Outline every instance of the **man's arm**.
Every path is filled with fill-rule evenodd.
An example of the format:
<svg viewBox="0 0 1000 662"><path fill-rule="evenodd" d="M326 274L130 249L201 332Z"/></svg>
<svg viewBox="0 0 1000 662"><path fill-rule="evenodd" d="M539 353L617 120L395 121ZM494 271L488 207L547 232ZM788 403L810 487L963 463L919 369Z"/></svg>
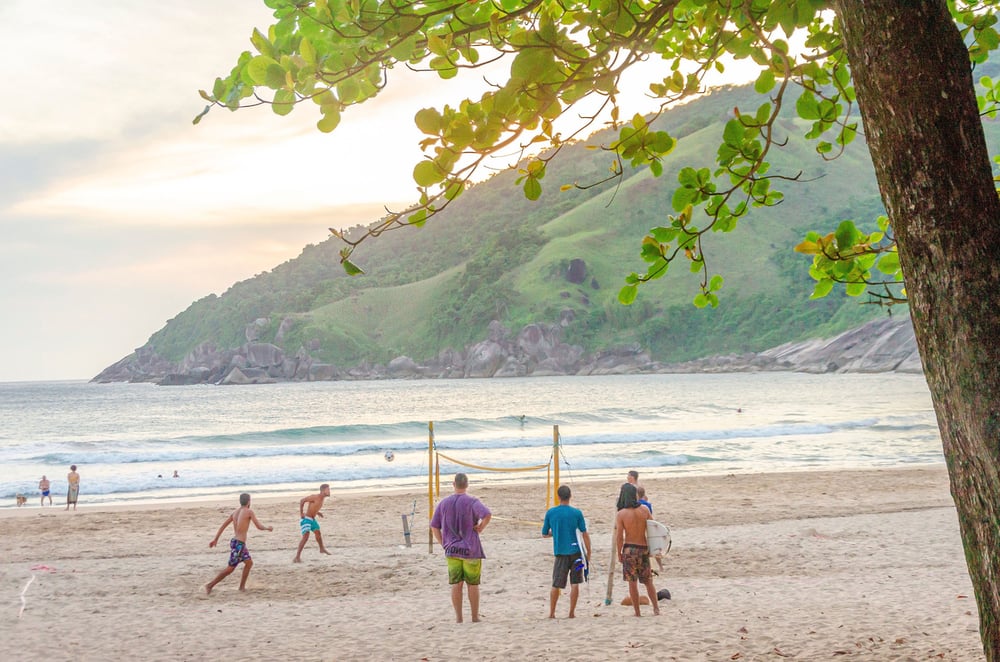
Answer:
<svg viewBox="0 0 1000 662"><path fill-rule="evenodd" d="M492 514L488 514L480 520L473 528L477 533L481 533L485 528L492 518Z"/></svg>
<svg viewBox="0 0 1000 662"><path fill-rule="evenodd" d="M619 515L616 516L615 527L615 536L618 561L621 562L621 558L625 537L625 529L621 520L621 511L619 511Z"/></svg>
<svg viewBox="0 0 1000 662"><path fill-rule="evenodd" d="M441 529L437 528L431 527L431 530L434 538L439 545L443 547L443 541Z"/></svg>
<svg viewBox="0 0 1000 662"><path fill-rule="evenodd" d="M273 526L264 527L259 521L254 511L250 511L251 520L254 524L258 530L262 530L273 531Z"/></svg>
<svg viewBox="0 0 1000 662"><path fill-rule="evenodd" d="M214 538L209 544L209 547L215 547L217 543L219 538L222 534L225 529L233 522L233 516L231 513L222 525L221 525Z"/></svg>
<svg viewBox="0 0 1000 662"><path fill-rule="evenodd" d="M591 541L590 537L589 532L582 532L585 545L586 549L587 559L591 559Z"/></svg>
<svg viewBox="0 0 1000 662"><path fill-rule="evenodd" d="M301 499L299 504L300 510L300 519L305 517L304 510L304 505L308 502L312 502L312 497L311 495Z"/></svg>

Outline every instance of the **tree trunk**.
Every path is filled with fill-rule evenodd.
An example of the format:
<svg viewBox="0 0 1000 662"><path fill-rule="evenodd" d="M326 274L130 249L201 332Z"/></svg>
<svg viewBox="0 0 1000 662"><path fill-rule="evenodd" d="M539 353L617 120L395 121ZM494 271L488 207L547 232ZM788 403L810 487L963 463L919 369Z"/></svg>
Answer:
<svg viewBox="0 0 1000 662"><path fill-rule="evenodd" d="M977 106L968 52L943 0L836 0L834 4L843 26L844 42L880 190L897 242L917 340L940 430L969 571L979 607L981 637L988 660L1000 662L1000 408L1000 207Z"/></svg>

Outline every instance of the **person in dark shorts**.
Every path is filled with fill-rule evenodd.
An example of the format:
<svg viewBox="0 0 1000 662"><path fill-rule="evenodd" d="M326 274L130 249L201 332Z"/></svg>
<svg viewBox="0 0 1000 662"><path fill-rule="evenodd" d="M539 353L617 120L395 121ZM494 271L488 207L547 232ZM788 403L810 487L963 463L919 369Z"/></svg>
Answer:
<svg viewBox="0 0 1000 662"><path fill-rule="evenodd" d="M264 527L250 508L250 497L249 493L242 493L239 498L240 507L229 516L220 527L213 540L209 543L209 547L215 547L224 530L232 523L234 527L234 536L230 542L230 554L227 566L212 581L205 585L206 593L210 594L215 585L234 571L240 563L244 564L239 590L244 592L248 577L253 566L253 562L246 543L249 527L252 522L259 530L273 531L273 526Z"/></svg>
<svg viewBox="0 0 1000 662"><path fill-rule="evenodd" d="M53 505L51 494L51 486L50 482L44 474L39 481L39 489L41 493L41 506L44 506L45 499L48 498L50 507Z"/></svg>
<svg viewBox="0 0 1000 662"><path fill-rule="evenodd" d="M550 603L549 618L555 618L556 607L561 591L565 589L568 577L571 585L570 596L569 618L574 618L576 605L579 597L579 585L584 581L583 562L576 534L577 530L581 531L585 546L587 558L590 558L591 549L590 536L586 529L586 523L582 511L570 505L571 491L569 486L563 485L556 490L560 503L546 512L541 530L543 537L553 537L553 552L555 556L550 594Z"/></svg>

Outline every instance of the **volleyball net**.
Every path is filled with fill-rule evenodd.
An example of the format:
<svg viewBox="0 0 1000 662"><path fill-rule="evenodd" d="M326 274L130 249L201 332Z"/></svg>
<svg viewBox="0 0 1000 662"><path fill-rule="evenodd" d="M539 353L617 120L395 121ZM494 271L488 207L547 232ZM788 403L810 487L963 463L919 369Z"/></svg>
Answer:
<svg viewBox="0 0 1000 662"><path fill-rule="evenodd" d="M436 501L441 497L440 478L442 460L460 466L485 472L509 473L546 471L546 510L557 502L556 493L560 483L560 437L557 424L553 426L553 442L551 454L545 463L514 467L492 467L460 459L451 454L446 454L438 450L435 442L433 422L428 422L428 523L434 513ZM433 537L428 527L428 552L433 552Z"/></svg>

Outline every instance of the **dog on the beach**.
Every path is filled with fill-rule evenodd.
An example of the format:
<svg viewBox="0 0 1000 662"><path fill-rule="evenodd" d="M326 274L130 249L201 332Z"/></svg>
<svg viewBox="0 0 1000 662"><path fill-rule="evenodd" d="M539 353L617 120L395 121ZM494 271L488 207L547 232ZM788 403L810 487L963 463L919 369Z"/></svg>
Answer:
<svg viewBox="0 0 1000 662"><path fill-rule="evenodd" d="M16 496L16 503L18 507L26 505L27 501L27 497L22 494L18 493Z"/></svg>

